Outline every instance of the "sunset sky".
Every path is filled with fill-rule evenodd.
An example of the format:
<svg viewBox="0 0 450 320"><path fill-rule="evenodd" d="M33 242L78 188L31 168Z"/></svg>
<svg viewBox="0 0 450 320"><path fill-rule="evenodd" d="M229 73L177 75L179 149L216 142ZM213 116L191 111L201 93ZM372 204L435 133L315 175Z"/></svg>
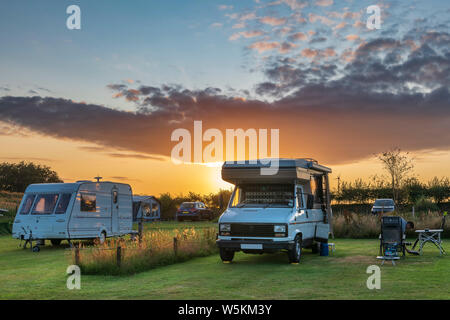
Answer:
<svg viewBox="0 0 450 320"><path fill-rule="evenodd" d="M172 131L178 128L192 130L194 120L203 120L203 129L216 128L225 133L225 129L280 129L280 156L314 158L333 169L333 182L339 174L345 181L384 173L374 154L395 147L408 151L415 157L415 172L423 181L438 176L450 176L450 2L446 0L419 1L301 0L250 0L228 1L205 0L161 1L60 1L1 1L0 9L0 161L16 162L26 160L50 166L67 182L101 176L107 179L131 184L135 193L147 194L200 192L207 193L231 186L220 179L220 166L212 164L174 164L170 158L171 150L177 143L170 140ZM74 3L81 8L81 30L68 30L66 8ZM366 7L377 4L381 9L381 30L368 30Z"/></svg>

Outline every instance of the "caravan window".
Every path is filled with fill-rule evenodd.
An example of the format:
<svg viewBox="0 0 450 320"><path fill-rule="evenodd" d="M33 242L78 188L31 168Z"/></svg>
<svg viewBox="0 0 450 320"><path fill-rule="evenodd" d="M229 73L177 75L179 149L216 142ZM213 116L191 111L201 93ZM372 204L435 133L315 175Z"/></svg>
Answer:
<svg viewBox="0 0 450 320"><path fill-rule="evenodd" d="M80 211L85 212L96 212L96 194L92 194L83 193L81 196Z"/></svg>
<svg viewBox="0 0 450 320"><path fill-rule="evenodd" d="M157 204L153 202L152 205L152 212L151 216L153 217L157 217L158 216L157 212L158 214L158 206Z"/></svg>
<svg viewBox="0 0 450 320"><path fill-rule="evenodd" d="M34 195L28 194L30 195L27 195L23 204L22 208L20 212L20 214L28 214L30 211L32 205L36 196Z"/></svg>
<svg viewBox="0 0 450 320"><path fill-rule="evenodd" d="M142 203L141 207L142 209L142 213L144 217L149 217L151 216L150 205L147 203Z"/></svg>
<svg viewBox="0 0 450 320"><path fill-rule="evenodd" d="M38 195L32 211L33 216L34 215L43 215L52 214L57 202L59 195L57 194L44 194L42 195Z"/></svg>
<svg viewBox="0 0 450 320"><path fill-rule="evenodd" d="M66 211L71 198L71 194L62 194L59 201L55 211L55 214L64 214Z"/></svg>

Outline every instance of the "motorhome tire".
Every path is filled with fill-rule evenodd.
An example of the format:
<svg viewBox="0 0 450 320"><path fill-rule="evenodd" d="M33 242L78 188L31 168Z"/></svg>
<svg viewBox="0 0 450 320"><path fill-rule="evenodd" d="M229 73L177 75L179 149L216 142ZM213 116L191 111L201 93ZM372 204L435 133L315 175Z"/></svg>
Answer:
<svg viewBox="0 0 450 320"><path fill-rule="evenodd" d="M33 245L32 252L39 252L40 251L40 247L36 245L34 247Z"/></svg>
<svg viewBox="0 0 450 320"><path fill-rule="evenodd" d="M302 240L301 235L297 235L294 240L294 245L292 249L290 250L288 250L288 254L289 262L292 263L296 263L300 262L302 251Z"/></svg>
<svg viewBox="0 0 450 320"><path fill-rule="evenodd" d="M53 247L54 246L59 246L61 243L61 239L51 239L50 241Z"/></svg>
<svg viewBox="0 0 450 320"><path fill-rule="evenodd" d="M319 253L320 249L320 243L318 242L313 242L312 247L312 253L317 254L315 253Z"/></svg>
<svg viewBox="0 0 450 320"><path fill-rule="evenodd" d="M224 261L231 262L233 260L235 251L228 250L224 248L220 248L220 256L223 262Z"/></svg>

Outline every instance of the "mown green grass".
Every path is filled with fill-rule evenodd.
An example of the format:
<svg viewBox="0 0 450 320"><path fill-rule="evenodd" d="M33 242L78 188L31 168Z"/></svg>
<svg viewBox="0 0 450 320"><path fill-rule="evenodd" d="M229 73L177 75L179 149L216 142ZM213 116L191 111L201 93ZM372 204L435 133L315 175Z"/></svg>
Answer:
<svg viewBox="0 0 450 320"><path fill-rule="evenodd" d="M33 253L18 247L19 241L11 239L10 236L0 236L0 299L450 299L450 258L446 256L440 257L438 251L430 245L426 245L423 256L409 256L399 261L395 267L387 263L381 267L381 290L369 290L366 286L367 276L366 269L371 264L381 265L376 258L378 247L378 240L339 239L333 240L336 245L336 252L330 257L321 257L305 249L302 262L297 265L288 264L286 254L248 255L237 253L233 264L223 264L218 255L193 259L186 262L157 268L131 276L110 276L82 275L81 290L67 290L66 285L66 268L70 263L69 250L49 246L43 247L40 253ZM445 240L444 246L450 249L450 241ZM171 224L171 228L181 228L180 224Z"/></svg>

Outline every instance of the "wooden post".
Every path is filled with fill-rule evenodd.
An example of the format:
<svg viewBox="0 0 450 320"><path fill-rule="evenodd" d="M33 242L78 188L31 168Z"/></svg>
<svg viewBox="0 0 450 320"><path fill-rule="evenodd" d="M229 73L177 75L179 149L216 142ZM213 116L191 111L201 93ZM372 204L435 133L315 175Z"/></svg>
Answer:
<svg viewBox="0 0 450 320"><path fill-rule="evenodd" d="M139 218L138 227L138 235L139 243L140 245L142 241L143 227L143 218L141 218L143 217Z"/></svg>
<svg viewBox="0 0 450 320"><path fill-rule="evenodd" d="M117 253L116 257L117 261L117 265L120 269L122 256L121 246L118 246L117 249Z"/></svg>
<svg viewBox="0 0 450 320"><path fill-rule="evenodd" d="M173 247L175 256L177 255L178 247L178 240L175 236L173 239Z"/></svg>
<svg viewBox="0 0 450 320"><path fill-rule="evenodd" d="M75 246L75 265L79 266L80 262L80 258L79 247Z"/></svg>

